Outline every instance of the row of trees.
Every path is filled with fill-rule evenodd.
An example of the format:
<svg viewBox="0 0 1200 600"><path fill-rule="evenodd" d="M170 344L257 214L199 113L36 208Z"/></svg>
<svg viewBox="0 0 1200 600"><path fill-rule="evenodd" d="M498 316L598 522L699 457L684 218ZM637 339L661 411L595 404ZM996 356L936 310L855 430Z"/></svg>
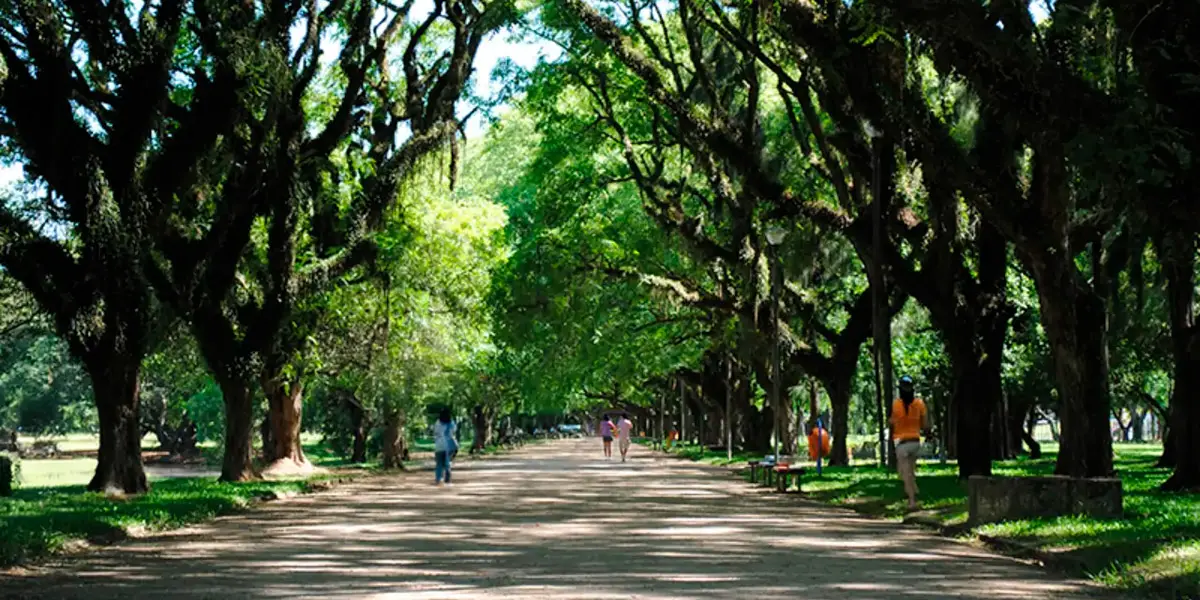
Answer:
<svg viewBox="0 0 1200 600"><path fill-rule="evenodd" d="M1172 490L1200 485L1200 417L1195 406L1200 338L1194 323L1197 125L1186 109L1194 96L1199 18L1192 7L1103 0L1057 1L1048 13L1021 2L610 0L546 0L521 27L561 56L528 72L507 69L522 98L481 144L462 148L459 106L482 38L519 17L506 0L434 0L431 6L371 0L278 0L267 2L18 0L0 5L0 135L6 160L24 165L26 178L0 206L0 267L24 291L0 294L30 311L5 310L18 332L46 319L61 342L42 351L91 384L102 449L92 489L145 490L138 445L143 430L184 448L198 436L223 440L223 479L255 477L251 446L257 422L270 469L304 469L301 408L308 397L310 423L360 460L377 443L389 465L402 459L412 411L449 397L468 397L477 447L511 423L504 414L624 407L652 423L680 399L709 442L728 423L743 447L763 449L786 431L830 407L836 464L849 461L848 435L882 423L894 372L913 373L927 386L942 438L964 476L990 473L992 460L1017 452L1042 414L1061 422L1059 473L1104 476L1112 471L1110 416L1132 428L1150 413L1169 428L1162 464L1173 466Z"/></svg>
<svg viewBox="0 0 1200 600"><path fill-rule="evenodd" d="M1151 413L1170 428L1162 462L1175 468L1168 490L1200 486L1200 424L1196 376L1200 334L1194 323L1199 128L1187 105L1197 97L1200 13L1188 3L1056 1L1048 13L1025 2L971 1L590 2L563 0L544 4L528 34L562 48L562 59L527 73L526 98L492 143L503 146L507 135L539 142L508 195L515 254L495 286L501 334L515 363L544 369L524 383L526 395L654 406L683 381L685 400L711 423L732 422L746 447L762 447L777 423L797 422L789 401L773 405L762 390L805 390L804 381L818 381L832 405L834 463L846 463L852 397L863 387L864 345L870 346L878 394L864 414L882 421L881 399L892 397L893 356L947 392L939 407L942 433L964 476L990 473L992 459L1014 453L1039 414L1053 413L1062 426L1057 472L1080 477L1112 474L1111 419ZM891 321L915 326L894 343ZM770 359L777 342L783 345L781 369Z"/></svg>
<svg viewBox="0 0 1200 600"><path fill-rule="evenodd" d="M190 346L206 367L223 401L223 480L236 481L257 476L251 450L256 392L268 398L264 453L275 469L305 466L299 440L303 391L314 370L313 345L328 321L338 319L348 286L421 287L386 265L402 252L403 241L379 237L400 217L397 204L419 170L448 149L453 163L462 126L456 107L466 92L473 61L483 37L513 18L512 2L466 0L435 0L426 14L407 3L367 0L241 2L18 0L0 5L0 128L6 160L23 165L26 179L0 206L0 266L28 292L91 380L100 437L98 468L88 488L136 493L147 489L140 454L143 367L147 356L165 344ZM179 340L180 323L191 335Z"/></svg>

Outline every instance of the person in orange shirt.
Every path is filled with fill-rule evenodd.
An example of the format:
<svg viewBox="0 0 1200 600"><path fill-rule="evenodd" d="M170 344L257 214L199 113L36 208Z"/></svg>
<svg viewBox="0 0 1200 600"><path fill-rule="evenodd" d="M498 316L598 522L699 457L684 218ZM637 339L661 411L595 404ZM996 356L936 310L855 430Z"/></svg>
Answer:
<svg viewBox="0 0 1200 600"><path fill-rule="evenodd" d="M921 433L931 428L927 408L923 401L915 396L913 378L904 375L899 381L899 398L894 401L890 413L892 436L895 443L898 471L903 483L908 500L909 511L918 509L917 496L919 492L915 479L915 468L921 444Z"/></svg>

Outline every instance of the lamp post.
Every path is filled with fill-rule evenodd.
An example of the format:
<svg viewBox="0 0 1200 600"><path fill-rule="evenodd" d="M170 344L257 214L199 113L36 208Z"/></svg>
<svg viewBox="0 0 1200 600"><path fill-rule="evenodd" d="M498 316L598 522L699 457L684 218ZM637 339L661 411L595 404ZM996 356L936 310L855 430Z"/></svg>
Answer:
<svg viewBox="0 0 1200 600"><path fill-rule="evenodd" d="M781 420L782 406L780 398L781 374L781 358L780 339L781 335L779 315L779 300L782 274L778 264L778 250L787 235L787 231L777 225L773 225L766 230L769 253L769 270L771 277L771 300L773 333L773 348L772 405L774 412L774 458L778 465L780 440L782 435Z"/></svg>

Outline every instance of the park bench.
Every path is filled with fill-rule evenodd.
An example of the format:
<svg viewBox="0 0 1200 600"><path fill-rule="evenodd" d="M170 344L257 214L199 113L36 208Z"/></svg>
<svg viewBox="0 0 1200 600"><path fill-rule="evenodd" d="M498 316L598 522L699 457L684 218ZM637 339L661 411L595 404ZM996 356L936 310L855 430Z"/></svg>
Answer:
<svg viewBox="0 0 1200 600"><path fill-rule="evenodd" d="M806 469L802 467L786 464L781 464L774 467L777 492L786 493L789 487L790 480L794 477L796 484L796 491L801 493L801 476L806 473Z"/></svg>
<svg viewBox="0 0 1200 600"><path fill-rule="evenodd" d="M758 473L762 471L763 477L761 483L769 487L774 486L780 491L785 491L794 476L797 483L797 489L799 489L799 477L805 473L805 469L798 466L792 465L790 457L782 457L777 464L774 457L768 457L761 460L747 462L750 469L750 483L760 483Z"/></svg>
<svg viewBox="0 0 1200 600"><path fill-rule="evenodd" d="M764 483L770 485L770 475L775 464L773 460L764 460L758 461L748 461L750 472L750 483L759 483L758 478L759 470L763 472Z"/></svg>

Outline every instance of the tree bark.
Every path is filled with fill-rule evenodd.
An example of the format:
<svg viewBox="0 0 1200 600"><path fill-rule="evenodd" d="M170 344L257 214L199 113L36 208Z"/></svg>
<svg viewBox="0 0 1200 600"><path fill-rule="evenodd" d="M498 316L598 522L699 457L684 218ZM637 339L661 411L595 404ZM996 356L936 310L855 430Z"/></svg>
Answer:
<svg viewBox="0 0 1200 600"><path fill-rule="evenodd" d="M1040 443L1034 438L1033 433L1035 422L1032 418L1029 422L1029 427L1026 429L1022 427L1022 438L1029 448L1029 459L1040 459L1042 456L1042 451Z"/></svg>
<svg viewBox="0 0 1200 600"><path fill-rule="evenodd" d="M780 422L781 428L780 453L784 456L794 456L798 453L797 431L802 428L799 422L787 389L783 389L780 393L781 408L782 412Z"/></svg>
<svg viewBox="0 0 1200 600"><path fill-rule="evenodd" d="M367 435L367 421L365 412L362 406L355 398L351 397L347 404L350 413L352 426L353 441L351 462L361 464L367 461L366 443Z"/></svg>
<svg viewBox="0 0 1200 600"><path fill-rule="evenodd" d="M1071 264L1043 265L1034 269L1039 295L1042 317L1052 351L1061 406L1059 416L1061 420L1060 447L1055 473L1075 477L1103 477L1112 475L1112 442L1109 425L1110 390L1108 384L1107 328L1104 302L1090 290L1082 288L1083 284L1064 280L1077 276Z"/></svg>
<svg viewBox="0 0 1200 600"><path fill-rule="evenodd" d="M406 419L404 412L400 410L391 410L385 415L384 422L383 451L383 469L404 469L403 459L407 452L404 430Z"/></svg>
<svg viewBox="0 0 1200 600"><path fill-rule="evenodd" d="M259 477L252 460L253 424L253 396L250 381L233 378L219 378L218 383L222 392L225 409L225 447L220 480L228 482L250 481Z"/></svg>
<svg viewBox="0 0 1200 600"><path fill-rule="evenodd" d="M985 384L985 376L974 352L970 352L968 356L962 356L952 353L952 363L955 368L954 389L951 402L955 419L955 450L959 468L959 479L965 479L974 475L991 476L992 456L992 433L991 426L993 411L998 402L997 395L999 390Z"/></svg>
<svg viewBox="0 0 1200 600"><path fill-rule="evenodd" d="M1195 241L1192 235L1172 233L1163 248L1161 260L1167 274L1172 346L1175 362L1174 384L1170 405L1172 422L1170 428L1171 438L1168 442L1174 447L1174 472L1161 487L1165 491L1200 490L1200 329L1197 325L1195 311Z"/></svg>
<svg viewBox="0 0 1200 600"><path fill-rule="evenodd" d="M264 459L271 461L264 472L276 474L312 472L313 467L304 454L301 443L303 384L297 377L287 382L281 372L273 375L264 375L262 387L268 401L267 419L269 424L270 440L264 439L264 449L269 446L271 450L269 458L264 451Z"/></svg>
<svg viewBox="0 0 1200 600"><path fill-rule="evenodd" d="M100 444L96 469L86 489L110 493L135 494L143 493L149 490L143 466L140 447L141 437L139 406L139 387L140 359L111 355L108 360L85 363L92 380L95 401L99 419Z"/></svg>
<svg viewBox="0 0 1200 600"><path fill-rule="evenodd" d="M476 405L473 410L472 418L475 430L472 449L472 453L479 453L486 449L492 442L492 433L494 417L494 411L481 405Z"/></svg>
<svg viewBox="0 0 1200 600"><path fill-rule="evenodd" d="M1110 406L1107 305L1096 286L1103 288L1102 273L1095 273L1090 283L1081 273L1075 261L1080 249L1073 243L1070 234L1073 207L1064 147L1050 131L1033 140L1034 158L1029 196L1038 211L1022 220L1020 225L1037 232L1036 236L1014 240L1018 255L1031 274L1037 289L1041 319L1050 347L1060 405L1057 416L1061 419L1060 445L1055 474L1075 477L1106 477L1113 473L1112 441L1109 426Z"/></svg>
<svg viewBox="0 0 1200 600"><path fill-rule="evenodd" d="M1163 443L1163 451L1159 459L1156 463L1156 467L1167 468L1174 468L1177 463L1177 442L1174 430L1175 412L1176 414L1175 402L1173 401L1174 393L1172 393L1172 400L1168 408L1167 417L1162 423L1163 433L1162 437Z"/></svg>
<svg viewBox="0 0 1200 600"><path fill-rule="evenodd" d="M1021 454L1023 450L1023 443L1026 433L1026 423L1028 422L1030 403L1029 399L1018 399L1008 396L1008 402L1007 425L1006 430L1009 437L1009 445L1014 455Z"/></svg>
<svg viewBox="0 0 1200 600"><path fill-rule="evenodd" d="M262 447L262 459L265 464L272 464L275 460L275 445L272 439L272 428L270 410L263 418L259 427L260 438Z"/></svg>
<svg viewBox="0 0 1200 600"><path fill-rule="evenodd" d="M992 460L1007 460L1015 457L1015 451L1012 446L1008 427L1009 423L1009 417L1007 399L1002 392L995 406L995 411L991 420Z"/></svg>
<svg viewBox="0 0 1200 600"><path fill-rule="evenodd" d="M849 412L851 396L850 381L838 381L825 386L830 398L832 411L831 440L832 445L829 460L829 466L849 466L849 454L847 446L847 440L849 433Z"/></svg>
<svg viewBox="0 0 1200 600"><path fill-rule="evenodd" d="M1132 433L1132 441L1136 443L1145 443L1145 424L1146 412L1135 408L1131 411L1132 415L1131 427Z"/></svg>
<svg viewBox="0 0 1200 600"><path fill-rule="evenodd" d="M738 431L742 440L743 449L750 452L770 452L773 414L768 401L761 411L753 405L753 381L750 377L750 372L745 369L736 369L735 397L734 408L738 418Z"/></svg>

